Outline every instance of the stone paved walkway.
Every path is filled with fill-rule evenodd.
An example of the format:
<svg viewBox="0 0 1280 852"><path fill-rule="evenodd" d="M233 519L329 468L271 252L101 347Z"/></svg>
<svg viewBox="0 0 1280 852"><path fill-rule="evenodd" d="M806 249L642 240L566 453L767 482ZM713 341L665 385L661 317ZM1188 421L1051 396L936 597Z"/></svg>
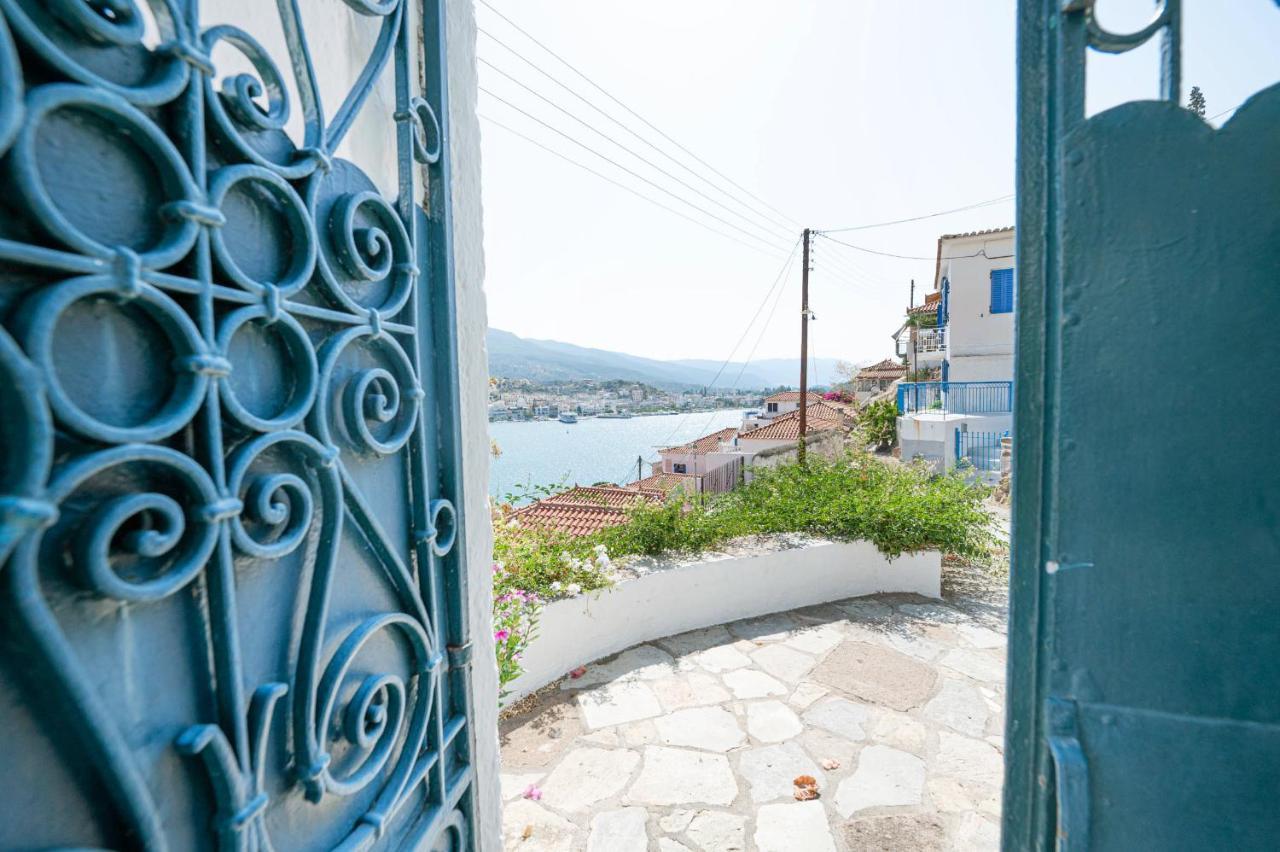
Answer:
<svg viewBox="0 0 1280 852"><path fill-rule="evenodd" d="M944 602L894 594L860 598L708 628L640 645L588 667L585 675L546 690L502 726L504 849L606 852L758 850L762 852L828 852L832 850L976 850L997 848L1002 760L1006 598L998 583L950 572ZM816 780L819 799L797 802L795 779L806 774Z"/></svg>

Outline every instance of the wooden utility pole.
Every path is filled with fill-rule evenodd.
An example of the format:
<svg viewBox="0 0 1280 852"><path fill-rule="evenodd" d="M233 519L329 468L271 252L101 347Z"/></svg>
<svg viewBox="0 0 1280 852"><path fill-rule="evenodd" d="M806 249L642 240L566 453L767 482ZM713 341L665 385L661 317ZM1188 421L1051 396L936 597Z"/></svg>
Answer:
<svg viewBox="0 0 1280 852"><path fill-rule="evenodd" d="M807 227L803 232L803 245L801 335L800 368L799 430L798 451L798 461L804 463L806 454L807 414L808 379L807 368L809 309L808 290L810 263L810 231Z"/></svg>

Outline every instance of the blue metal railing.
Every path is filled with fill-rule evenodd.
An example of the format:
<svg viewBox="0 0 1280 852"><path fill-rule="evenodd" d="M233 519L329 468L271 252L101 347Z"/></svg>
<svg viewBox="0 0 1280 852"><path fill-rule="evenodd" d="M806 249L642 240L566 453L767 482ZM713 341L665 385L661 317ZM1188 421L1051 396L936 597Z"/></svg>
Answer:
<svg viewBox="0 0 1280 852"><path fill-rule="evenodd" d="M982 471L999 471L1001 466L1001 439L1010 436L1008 430L1002 433L965 431L958 428L955 431L955 457L957 464L965 460L976 469Z"/></svg>
<svg viewBox="0 0 1280 852"><path fill-rule="evenodd" d="M1013 390L1011 381L965 382L943 382L904 382L898 385L897 406L900 414L908 414L922 411L935 410L961 414L1011 413Z"/></svg>

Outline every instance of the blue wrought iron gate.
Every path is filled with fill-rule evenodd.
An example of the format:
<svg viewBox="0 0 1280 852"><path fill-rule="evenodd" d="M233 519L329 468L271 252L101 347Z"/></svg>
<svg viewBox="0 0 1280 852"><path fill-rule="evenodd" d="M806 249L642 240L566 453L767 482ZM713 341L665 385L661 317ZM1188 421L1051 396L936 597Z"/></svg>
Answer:
<svg viewBox="0 0 1280 852"><path fill-rule="evenodd" d="M226 849L471 848L472 790L468 628L466 622L453 303L443 0L344 0L359 21L378 32L368 64L334 111L323 108L298 0L277 2L298 103L291 103L281 70L253 34L230 24L201 29L198 0L0 0L0 720L0 848ZM397 154L397 196L385 199L365 169L334 154L381 74L394 74L395 112L385 120ZM254 73L219 75L214 49L238 51ZM297 147L284 130L290 110L301 110L306 139ZM414 203L414 186L426 177L427 210Z"/></svg>
<svg viewBox="0 0 1280 852"><path fill-rule="evenodd" d="M1150 25L1134 35L1109 33L1094 15L1093 0L1021 0L1019 14L1018 317L1009 706L1003 842L1005 849L1274 849L1280 833L1280 551L1280 458L1273 450L1280 405L1280 337L1252 339L1247 354L1232 345L1241 329L1269 326L1280 309L1280 85L1258 92L1218 131L1178 104L1181 20L1178 0L1162 0ZM1086 51L1123 52L1154 38L1162 40L1161 101L1133 102L1085 119L1084 68ZM1225 352L1235 351L1259 369L1217 369Z"/></svg>

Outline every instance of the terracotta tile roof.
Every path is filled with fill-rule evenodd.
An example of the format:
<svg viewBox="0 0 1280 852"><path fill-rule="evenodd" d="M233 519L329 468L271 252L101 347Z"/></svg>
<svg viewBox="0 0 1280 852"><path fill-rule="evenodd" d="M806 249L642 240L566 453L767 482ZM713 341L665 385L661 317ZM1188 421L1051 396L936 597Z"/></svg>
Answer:
<svg viewBox="0 0 1280 852"><path fill-rule="evenodd" d="M938 305L935 301L934 303L928 303L908 308L906 312L908 316L915 316L934 313L938 310Z"/></svg>
<svg viewBox="0 0 1280 852"><path fill-rule="evenodd" d="M574 536L585 536L596 532L607 527L619 525L626 521L625 510L596 506L568 505L540 502L519 510L513 516L521 525L549 527Z"/></svg>
<svg viewBox="0 0 1280 852"><path fill-rule="evenodd" d="M797 440L799 436L799 417L789 414L783 417L779 417L769 424L739 435L740 440ZM809 420L806 425L808 433L824 431L839 428L840 423L836 420L814 418Z"/></svg>
<svg viewBox="0 0 1280 852"><path fill-rule="evenodd" d="M612 508L628 508L639 500L662 500L662 493L653 489L630 489L618 486L576 486L566 491L546 498L539 502L569 505L602 506Z"/></svg>
<svg viewBox="0 0 1280 852"><path fill-rule="evenodd" d="M771 423L738 435L738 439L753 440L796 440L799 436L799 410L775 418ZM838 428L843 424L846 414L844 410L826 402L819 402L807 406L807 430L811 432Z"/></svg>
<svg viewBox="0 0 1280 852"><path fill-rule="evenodd" d="M866 367L859 371L856 377L872 379L881 378L895 378L905 375L906 367L894 359L885 359L880 362Z"/></svg>
<svg viewBox="0 0 1280 852"><path fill-rule="evenodd" d="M696 489L696 477L691 474L681 474L660 472L624 486L630 490L651 490L660 491L666 494L682 486L687 493L693 493Z"/></svg>
<svg viewBox="0 0 1280 852"><path fill-rule="evenodd" d="M731 440L737 433L737 429L733 427L727 427L683 445L669 447L658 451L662 453L678 453L699 455L718 451L722 442Z"/></svg>
<svg viewBox="0 0 1280 852"><path fill-rule="evenodd" d="M787 391L774 394L765 398L764 402L798 402L800 399L800 391ZM816 402L821 401L821 395L816 393L811 392L807 395L811 402Z"/></svg>
<svg viewBox="0 0 1280 852"><path fill-rule="evenodd" d="M553 528L574 536L588 535L606 527L625 523L629 507L646 502L662 502L665 498L664 492L646 488L628 489L617 486L577 486L567 491L544 499L516 511L512 516L521 524Z"/></svg>

